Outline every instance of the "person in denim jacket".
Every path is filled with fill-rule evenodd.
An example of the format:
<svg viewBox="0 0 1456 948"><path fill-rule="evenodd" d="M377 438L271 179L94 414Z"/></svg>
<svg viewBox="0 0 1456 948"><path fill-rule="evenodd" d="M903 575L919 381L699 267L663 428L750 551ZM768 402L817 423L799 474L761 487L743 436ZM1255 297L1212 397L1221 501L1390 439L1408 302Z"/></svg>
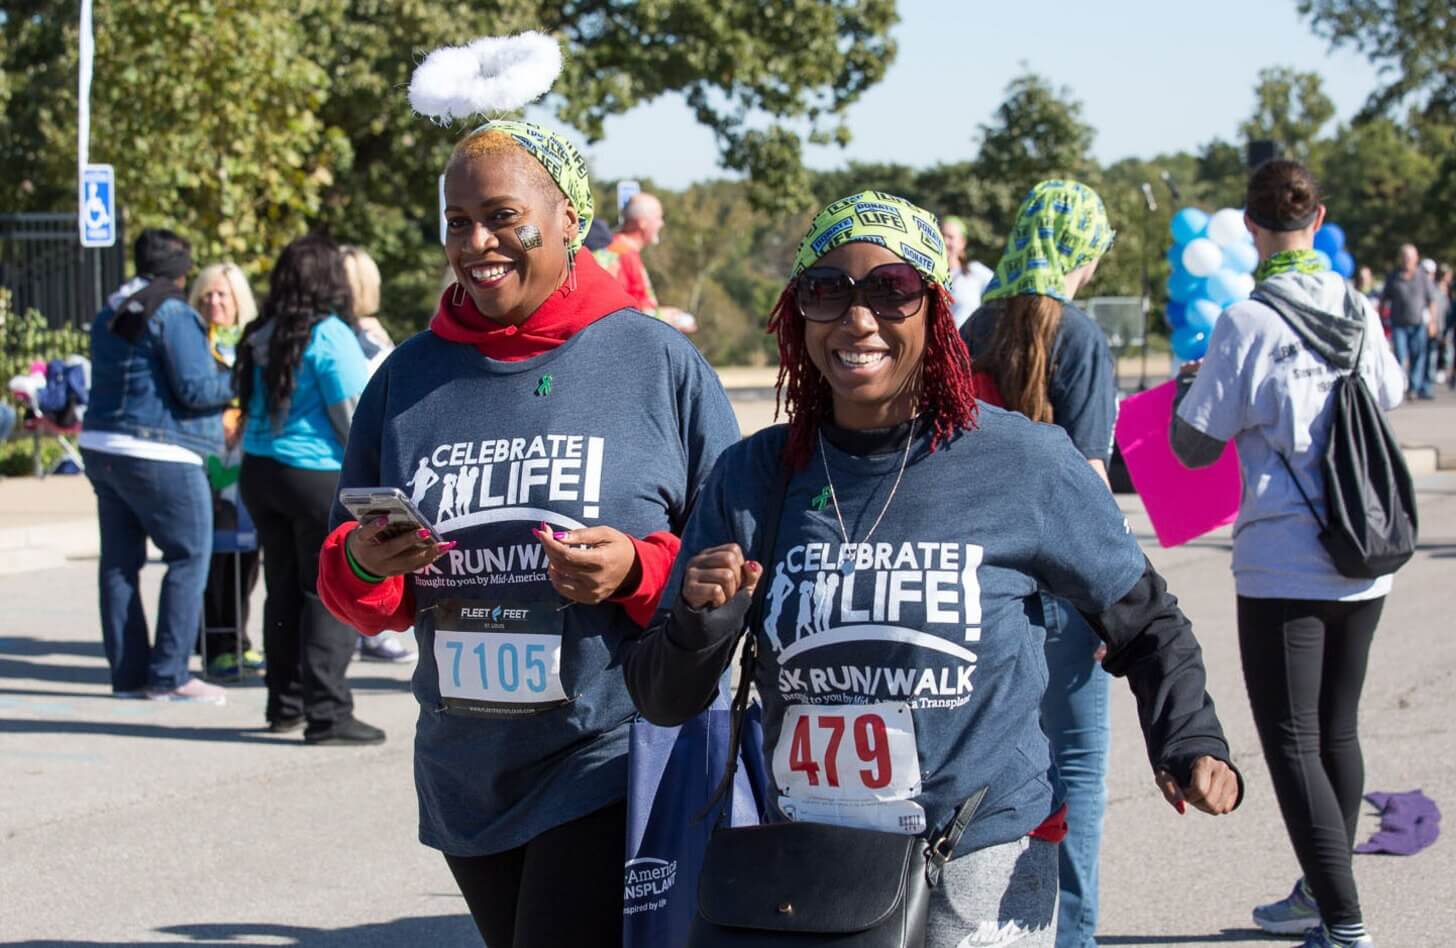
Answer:
<svg viewBox="0 0 1456 948"><path fill-rule="evenodd" d="M89 407L80 440L87 475L97 496L101 541L99 592L102 631L114 696L223 704L223 690L188 675L188 659L196 643L212 539L212 506L202 458L223 448L222 412L234 396L231 376L211 355L205 321L186 301L183 288L192 264L189 243L168 230L147 229L134 242L136 277L114 292L91 325L93 373ZM148 538L161 550L167 567L159 599L155 640L150 642L140 596L139 573L145 563Z"/></svg>

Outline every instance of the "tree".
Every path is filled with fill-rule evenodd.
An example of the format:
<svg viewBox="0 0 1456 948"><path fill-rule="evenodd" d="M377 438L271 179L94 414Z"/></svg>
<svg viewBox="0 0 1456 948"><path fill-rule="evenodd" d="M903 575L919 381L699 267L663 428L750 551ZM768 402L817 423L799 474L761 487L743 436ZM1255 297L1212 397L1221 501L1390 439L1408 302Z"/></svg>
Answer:
<svg viewBox="0 0 1456 948"><path fill-rule="evenodd" d="M1258 84L1255 89L1255 110L1240 128L1245 141L1271 140L1281 143L1292 157L1302 161L1308 158L1311 145L1335 113L1335 105L1323 91L1321 76L1312 72L1300 72L1288 67L1271 67L1260 71Z"/></svg>
<svg viewBox="0 0 1456 948"><path fill-rule="evenodd" d="M844 109L883 75L895 52L888 31L896 20L894 0L784 0L767 6L745 0L500 0L485 7L457 0L121 0L96 6L96 81L93 87L93 160L113 162L129 223L170 224L195 241L201 259L228 255L260 277L279 246L313 226L372 250L387 276L385 315L415 316L433 294L440 266L436 224L436 178L460 129L437 128L410 113L403 90L420 55L437 45L528 28L545 29L562 41L566 70L544 105L591 140L600 137L605 118L669 92L680 92L717 137L725 166L750 175L749 199L777 214L802 208L809 190L794 125L816 138L846 138L838 123ZM10 210L73 207L77 0L0 0L0 104L0 189ZM663 142L643 142L646 156Z"/></svg>
<svg viewBox="0 0 1456 948"><path fill-rule="evenodd" d="M1322 148L1316 168L1330 218L1345 230L1355 259L1370 265L1377 271L1394 264L1399 246L1409 241L1423 247L1435 238L1434 230L1444 223L1431 214L1425 200L1437 180L1438 160L1422 150L1414 133L1387 118L1377 118L1342 129Z"/></svg>
<svg viewBox="0 0 1456 948"><path fill-rule="evenodd" d="M1056 89L1043 77L1029 72L1010 81L991 122L981 126L981 145L975 164L977 174L985 180L1016 182L1021 194L1038 180L1056 176L1078 177L1091 166L1089 152L1095 131L1081 119L1082 105L1072 97L1069 89Z"/></svg>
<svg viewBox="0 0 1456 948"><path fill-rule="evenodd" d="M1387 112L1416 94L1428 93L1427 109L1456 116L1456 10L1448 0L1298 0L1299 15L1309 18L1316 34L1328 40L1332 48L1351 46L1393 78L1372 93L1365 108L1365 118Z"/></svg>

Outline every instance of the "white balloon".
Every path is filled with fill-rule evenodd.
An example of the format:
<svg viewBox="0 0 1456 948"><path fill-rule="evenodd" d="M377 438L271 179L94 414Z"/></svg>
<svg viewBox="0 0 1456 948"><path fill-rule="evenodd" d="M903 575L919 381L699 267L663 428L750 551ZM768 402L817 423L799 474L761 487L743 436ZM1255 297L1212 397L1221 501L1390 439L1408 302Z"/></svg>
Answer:
<svg viewBox="0 0 1456 948"><path fill-rule="evenodd" d="M1254 290L1256 285L1255 277L1250 273L1243 273L1238 276L1236 283L1238 290L1238 294L1235 300L1241 300L1249 298Z"/></svg>
<svg viewBox="0 0 1456 948"><path fill-rule="evenodd" d="M1223 261L1223 253L1219 245L1207 237L1193 239L1185 246L1182 257L1183 268L1190 274L1200 277L1206 277L1221 268Z"/></svg>
<svg viewBox="0 0 1456 948"><path fill-rule="evenodd" d="M1248 232L1244 224L1242 211L1230 208L1225 208L1218 211L1211 217L1206 231L1208 238L1221 246L1229 246L1241 241Z"/></svg>

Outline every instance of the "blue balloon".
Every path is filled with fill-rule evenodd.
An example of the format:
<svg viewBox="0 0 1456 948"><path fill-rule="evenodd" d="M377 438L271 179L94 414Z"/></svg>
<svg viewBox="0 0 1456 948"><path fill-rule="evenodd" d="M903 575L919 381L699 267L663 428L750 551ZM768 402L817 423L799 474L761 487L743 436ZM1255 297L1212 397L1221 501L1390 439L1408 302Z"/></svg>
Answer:
<svg viewBox="0 0 1456 948"><path fill-rule="evenodd" d="M1169 247L1166 258L1171 265L1176 268L1181 267L1181 260L1185 244L1176 242Z"/></svg>
<svg viewBox="0 0 1456 948"><path fill-rule="evenodd" d="M1170 228L1173 239L1180 244L1184 244L1204 234L1209 221L1209 215L1197 208L1191 207L1186 207L1175 213L1170 221Z"/></svg>
<svg viewBox="0 0 1456 948"><path fill-rule="evenodd" d="M1172 349L1179 358L1185 361L1190 361L1202 358L1206 353L1208 345L1208 336L1206 332L1189 325L1174 331L1171 338Z"/></svg>
<svg viewBox="0 0 1456 948"><path fill-rule="evenodd" d="M1215 272L1207 278L1205 292L1208 299L1220 306L1225 306L1241 297L1243 292L1241 273L1226 268Z"/></svg>
<svg viewBox="0 0 1456 948"><path fill-rule="evenodd" d="M1188 304L1186 322L1188 327L1204 331L1210 331L1222 312L1222 306L1210 299L1203 297L1195 300Z"/></svg>
<svg viewBox="0 0 1456 948"><path fill-rule="evenodd" d="M1327 223L1315 233L1314 244L1315 249L1322 251L1332 258L1344 248L1346 238L1342 228L1338 224Z"/></svg>
<svg viewBox="0 0 1456 948"><path fill-rule="evenodd" d="M1177 330L1188 324L1187 304L1175 301L1170 301L1165 308L1165 319L1170 329Z"/></svg>
<svg viewBox="0 0 1456 948"><path fill-rule="evenodd" d="M1353 277L1355 270L1355 261L1351 254L1347 251L1342 249L1335 254L1333 260L1334 269L1343 277L1347 279Z"/></svg>
<svg viewBox="0 0 1456 948"><path fill-rule="evenodd" d="M1329 254L1321 250L1316 249L1315 254L1321 265L1321 270L1332 270L1334 267L1333 262Z"/></svg>
<svg viewBox="0 0 1456 948"><path fill-rule="evenodd" d="M1186 303L1202 295L1204 288L1204 278L1196 277L1179 267L1173 270L1168 280L1167 287L1169 298L1174 301Z"/></svg>
<svg viewBox="0 0 1456 948"><path fill-rule="evenodd" d="M1258 253L1256 249L1251 243L1241 242L1224 247L1225 261L1226 267L1236 273L1251 273L1256 269L1258 262Z"/></svg>

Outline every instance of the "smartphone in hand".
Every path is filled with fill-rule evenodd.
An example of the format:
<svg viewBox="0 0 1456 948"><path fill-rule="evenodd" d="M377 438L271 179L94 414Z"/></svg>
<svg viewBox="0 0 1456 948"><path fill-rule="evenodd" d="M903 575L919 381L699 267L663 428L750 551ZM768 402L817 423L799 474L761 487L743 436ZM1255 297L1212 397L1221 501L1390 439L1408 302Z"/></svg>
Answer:
<svg viewBox="0 0 1456 948"><path fill-rule="evenodd" d="M342 488L339 493L339 501L361 524L375 520L382 516L388 518L389 524L380 536L384 539L391 539L405 533L423 530L429 531L431 541L437 543L442 542L442 538L410 499L400 489L392 487Z"/></svg>

